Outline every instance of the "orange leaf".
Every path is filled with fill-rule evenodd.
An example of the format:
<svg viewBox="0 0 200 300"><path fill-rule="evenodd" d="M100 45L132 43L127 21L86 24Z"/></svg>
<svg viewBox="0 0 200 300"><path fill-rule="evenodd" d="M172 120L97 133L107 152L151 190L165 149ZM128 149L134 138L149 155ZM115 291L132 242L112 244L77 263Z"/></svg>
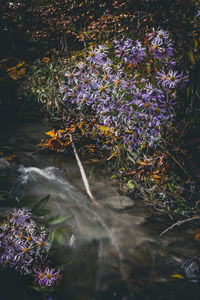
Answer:
<svg viewBox="0 0 200 300"><path fill-rule="evenodd" d="M45 133L45 134L51 136L53 139L56 135L56 134L54 130L46 132Z"/></svg>
<svg viewBox="0 0 200 300"><path fill-rule="evenodd" d="M200 233L196 233L194 239L199 242L200 240Z"/></svg>
<svg viewBox="0 0 200 300"><path fill-rule="evenodd" d="M136 171L133 171L126 173L126 175L132 175L136 174Z"/></svg>
<svg viewBox="0 0 200 300"><path fill-rule="evenodd" d="M139 158L137 162L141 165L144 166L148 165L146 164L148 163L142 162Z"/></svg>
<svg viewBox="0 0 200 300"><path fill-rule="evenodd" d="M155 174L153 174L152 177L156 179L160 179L160 176L159 176Z"/></svg>

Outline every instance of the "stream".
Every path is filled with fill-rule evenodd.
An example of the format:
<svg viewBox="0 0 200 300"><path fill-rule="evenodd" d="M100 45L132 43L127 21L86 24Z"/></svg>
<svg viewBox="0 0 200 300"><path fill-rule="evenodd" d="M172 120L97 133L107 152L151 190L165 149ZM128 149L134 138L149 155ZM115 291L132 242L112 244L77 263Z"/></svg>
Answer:
<svg viewBox="0 0 200 300"><path fill-rule="evenodd" d="M24 119L24 120L14 122L1 129L0 151L4 154L0 160L0 188L9 190L9 197L22 199L32 195L37 201L49 194L50 198L47 208L51 210L51 215L69 215L70 217L66 222L69 228L59 248L54 255L55 262L61 262L74 261L65 269L59 291L47 299L66 300L118 300L141 299L145 300L156 299L200 299L200 288L198 278L199 267L197 257L199 253L200 243L194 240L195 229L191 226L180 226L169 232L161 238L159 234L170 225L160 218L150 218L151 214L142 201L120 194L116 183L110 179L106 173L104 164L87 161L83 161L92 192L100 206L96 207L88 198L84 192L84 188L80 173L75 158L71 155L62 153L57 155L46 153L38 153L36 147L41 138L45 138L44 132L50 130L50 126L44 124L40 121ZM23 287L23 280L19 282L15 275L8 272L0 272L1 284L0 300L26 300L43 299L41 295ZM16 155L14 161L5 160L5 153L11 153Z"/></svg>

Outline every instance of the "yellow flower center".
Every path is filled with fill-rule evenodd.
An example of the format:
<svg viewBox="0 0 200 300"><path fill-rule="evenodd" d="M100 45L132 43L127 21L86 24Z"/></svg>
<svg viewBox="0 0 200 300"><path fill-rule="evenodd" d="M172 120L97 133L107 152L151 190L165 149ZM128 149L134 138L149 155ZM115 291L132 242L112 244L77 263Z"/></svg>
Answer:
<svg viewBox="0 0 200 300"><path fill-rule="evenodd" d="M145 105L145 108L149 108L151 104L149 103L145 103L144 107Z"/></svg>
<svg viewBox="0 0 200 300"><path fill-rule="evenodd" d="M116 85L119 85L120 84L120 80L115 80Z"/></svg>
<svg viewBox="0 0 200 300"><path fill-rule="evenodd" d="M170 78L170 81L174 81L175 79L175 77L174 76L170 76L169 80Z"/></svg>
<svg viewBox="0 0 200 300"><path fill-rule="evenodd" d="M43 243L42 241L39 241L38 244L40 247L44 244Z"/></svg>
<svg viewBox="0 0 200 300"><path fill-rule="evenodd" d="M43 278L44 277L44 273L40 273L39 276L39 278Z"/></svg>
<svg viewBox="0 0 200 300"><path fill-rule="evenodd" d="M72 76L74 75L70 74L67 76L71 79L74 77Z"/></svg>
<svg viewBox="0 0 200 300"><path fill-rule="evenodd" d="M51 274L47 274L46 277L48 279L49 279L53 276Z"/></svg>
<svg viewBox="0 0 200 300"><path fill-rule="evenodd" d="M94 57L95 53L94 55L94 52L90 52L89 56L90 54L90 57Z"/></svg>
<svg viewBox="0 0 200 300"><path fill-rule="evenodd" d="M85 103L86 101L86 99L84 97L82 100L82 103Z"/></svg>
<svg viewBox="0 0 200 300"><path fill-rule="evenodd" d="M31 237L29 235L27 238L27 241L31 241Z"/></svg>
<svg viewBox="0 0 200 300"><path fill-rule="evenodd" d="M102 77L106 80L109 78L107 77L109 76L105 75Z"/></svg>
<svg viewBox="0 0 200 300"><path fill-rule="evenodd" d="M165 74L162 78L162 80L166 80L167 78L167 76Z"/></svg>
<svg viewBox="0 0 200 300"><path fill-rule="evenodd" d="M100 89L101 92L105 91L105 87L103 86L101 86Z"/></svg>
<svg viewBox="0 0 200 300"><path fill-rule="evenodd" d="M28 248L25 247L23 250L24 253L28 252Z"/></svg>
<svg viewBox="0 0 200 300"><path fill-rule="evenodd" d="M153 48L155 50L159 49L158 48L158 45L154 45Z"/></svg>

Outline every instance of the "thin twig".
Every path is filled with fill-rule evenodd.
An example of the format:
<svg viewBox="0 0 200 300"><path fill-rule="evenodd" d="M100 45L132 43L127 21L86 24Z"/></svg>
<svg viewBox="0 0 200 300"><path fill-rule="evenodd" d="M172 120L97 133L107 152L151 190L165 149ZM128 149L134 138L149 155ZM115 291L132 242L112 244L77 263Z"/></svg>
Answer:
<svg viewBox="0 0 200 300"><path fill-rule="evenodd" d="M91 192L87 178L86 174L83 167L80 159L77 152L75 145L73 141L72 135L70 133L70 139L71 143L77 163L79 167L80 171L86 191L89 197L93 203L94 204L97 206L101 206L100 205L95 199Z"/></svg>
<svg viewBox="0 0 200 300"><path fill-rule="evenodd" d="M172 230L174 227L183 225L184 224L191 221L195 220L200 219L200 216L196 216L196 217L187 218L187 219L180 221L179 221L175 223L171 226L164 230L160 235L160 237L166 233L170 230Z"/></svg>

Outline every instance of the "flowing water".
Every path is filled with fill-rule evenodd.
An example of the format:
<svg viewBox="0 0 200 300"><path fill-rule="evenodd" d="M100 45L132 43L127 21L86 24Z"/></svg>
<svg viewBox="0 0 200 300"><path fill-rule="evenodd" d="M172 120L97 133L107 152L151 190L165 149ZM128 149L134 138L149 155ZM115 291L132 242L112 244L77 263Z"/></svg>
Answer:
<svg viewBox="0 0 200 300"><path fill-rule="evenodd" d="M43 132L49 128L35 122L23 121L8 128L2 132L0 144L4 152L16 153L15 162L7 162L1 158L0 166L5 174L0 177L2 183L9 191L9 197L23 199L30 196L40 199L49 194L50 198L48 205L52 215L70 215L70 219L66 223L70 229L62 236L61 245L54 255L55 262L59 263L73 260L72 264L65 269L60 289L53 297L58 300L100 300L159 299L199 299L200 293L199 283L195 276L187 276L181 266L186 259L197 256L199 251L199 244L194 239L194 229L190 227L177 229L160 238L159 234L168 226L160 218L148 218L151 214L145 207L143 202L137 199L132 199L119 193L118 189L106 174L103 165L87 161L83 162L92 191L97 201L101 205L95 206L86 196L80 173L74 157L66 154L56 155L56 160L54 154L42 154L35 152L35 145L39 143ZM14 291L22 289L13 284L13 292L3 289L0 300L11 300L15 292L15 299L42 299L40 295L32 293L23 288L23 293ZM9 275L3 275L10 284ZM178 278L176 274L180 274L185 278Z"/></svg>

